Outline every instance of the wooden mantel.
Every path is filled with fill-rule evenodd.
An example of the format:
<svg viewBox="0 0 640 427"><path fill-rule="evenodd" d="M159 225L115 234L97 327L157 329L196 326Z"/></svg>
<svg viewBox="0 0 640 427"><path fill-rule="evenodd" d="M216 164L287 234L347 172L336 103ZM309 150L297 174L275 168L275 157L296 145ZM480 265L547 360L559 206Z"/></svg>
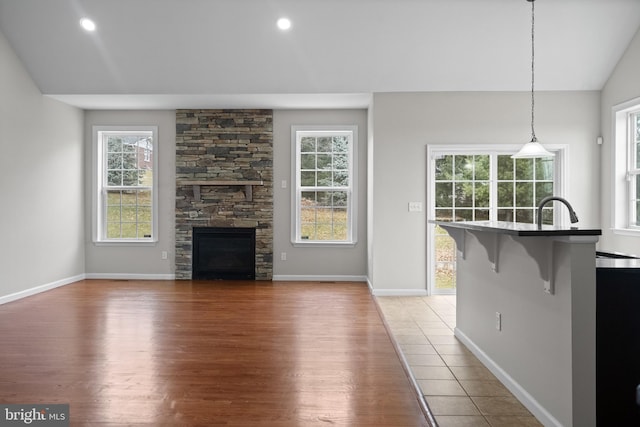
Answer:
<svg viewBox="0 0 640 427"><path fill-rule="evenodd" d="M199 202L201 199L200 186L245 186L245 200L252 201L252 190L254 185L264 185L264 182L260 180L186 180L179 182L179 185L191 185L193 188L194 199Z"/></svg>

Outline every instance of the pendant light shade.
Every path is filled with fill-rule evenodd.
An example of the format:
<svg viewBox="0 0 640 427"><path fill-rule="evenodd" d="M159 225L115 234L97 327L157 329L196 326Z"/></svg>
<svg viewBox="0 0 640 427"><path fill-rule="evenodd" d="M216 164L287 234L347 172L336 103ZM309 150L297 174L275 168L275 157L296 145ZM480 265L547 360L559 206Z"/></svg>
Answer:
<svg viewBox="0 0 640 427"><path fill-rule="evenodd" d="M516 159L521 158L534 158L553 157L555 154L547 150L536 140L532 140L524 145L518 152L510 157Z"/></svg>
<svg viewBox="0 0 640 427"><path fill-rule="evenodd" d="M533 158L552 157L554 154L545 149L537 140L534 127L534 116L535 98L534 85L535 77L534 73L535 43L535 35L534 26L535 22L534 7L535 0L527 0L532 5L531 14L531 135L531 141L525 144L520 151L511 157L515 159L520 158Z"/></svg>

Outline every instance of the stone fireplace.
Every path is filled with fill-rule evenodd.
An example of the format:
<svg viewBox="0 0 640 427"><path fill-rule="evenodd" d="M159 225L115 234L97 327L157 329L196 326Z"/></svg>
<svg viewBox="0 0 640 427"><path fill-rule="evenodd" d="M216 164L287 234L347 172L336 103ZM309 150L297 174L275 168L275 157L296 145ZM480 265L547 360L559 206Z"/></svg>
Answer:
<svg viewBox="0 0 640 427"><path fill-rule="evenodd" d="M192 279L193 257L193 229L198 227L245 228L255 229L255 279L260 280L271 280L273 269L273 110L246 109L242 110L176 110L176 216L175 220L176 238L176 278L185 280Z"/></svg>

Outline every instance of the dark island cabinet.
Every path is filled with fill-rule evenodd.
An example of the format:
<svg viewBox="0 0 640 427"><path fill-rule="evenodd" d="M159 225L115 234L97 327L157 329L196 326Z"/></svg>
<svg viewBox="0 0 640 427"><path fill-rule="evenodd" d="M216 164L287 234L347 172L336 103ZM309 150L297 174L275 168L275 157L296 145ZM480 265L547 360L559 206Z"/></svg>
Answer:
<svg viewBox="0 0 640 427"><path fill-rule="evenodd" d="M640 382L640 259L617 255L609 257L600 255L597 261L596 280L597 286L596 321L596 409L598 426L640 426L639 386Z"/></svg>

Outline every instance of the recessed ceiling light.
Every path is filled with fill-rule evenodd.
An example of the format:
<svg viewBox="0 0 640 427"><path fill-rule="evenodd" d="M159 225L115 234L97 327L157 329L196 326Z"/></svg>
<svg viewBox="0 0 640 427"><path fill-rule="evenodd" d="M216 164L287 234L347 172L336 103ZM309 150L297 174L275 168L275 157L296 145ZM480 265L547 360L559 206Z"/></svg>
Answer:
<svg viewBox="0 0 640 427"><path fill-rule="evenodd" d="M84 18L80 20L80 24L84 30L85 29L87 31L95 31L96 27L96 25L91 19L87 18Z"/></svg>
<svg viewBox="0 0 640 427"><path fill-rule="evenodd" d="M277 24L278 28L282 30L287 30L291 28L291 21L287 18L283 17L283 18L278 19Z"/></svg>

